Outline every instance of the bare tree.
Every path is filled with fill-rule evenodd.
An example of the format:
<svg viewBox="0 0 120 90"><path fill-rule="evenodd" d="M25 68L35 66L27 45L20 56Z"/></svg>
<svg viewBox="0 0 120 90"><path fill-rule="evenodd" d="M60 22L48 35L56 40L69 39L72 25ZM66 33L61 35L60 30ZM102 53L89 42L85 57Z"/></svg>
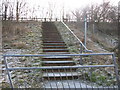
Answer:
<svg viewBox="0 0 120 90"><path fill-rule="evenodd" d="M22 1L24 0L21 1L17 0L16 5L16 20L18 21L21 15L22 14L26 12L24 10L26 6L26 2Z"/></svg>
<svg viewBox="0 0 120 90"><path fill-rule="evenodd" d="M49 1L48 6L48 17L50 18L50 22L53 17L55 6L56 5L52 2L50 3Z"/></svg>
<svg viewBox="0 0 120 90"><path fill-rule="evenodd" d="M81 12L79 9L74 10L76 11L72 11L72 13L76 18L77 22L80 22L82 13Z"/></svg>
<svg viewBox="0 0 120 90"><path fill-rule="evenodd" d="M9 4L9 0L4 0L2 3L3 15L3 20L6 20L7 18L7 13Z"/></svg>
<svg viewBox="0 0 120 90"><path fill-rule="evenodd" d="M13 20L14 16L13 14L14 10L14 6L15 5L11 4L9 6L9 11L8 20Z"/></svg>

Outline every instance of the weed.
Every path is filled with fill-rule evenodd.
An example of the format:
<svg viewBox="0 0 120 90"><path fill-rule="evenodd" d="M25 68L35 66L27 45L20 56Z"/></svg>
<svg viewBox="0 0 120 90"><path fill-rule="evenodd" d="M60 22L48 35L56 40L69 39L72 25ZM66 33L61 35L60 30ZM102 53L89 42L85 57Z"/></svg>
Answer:
<svg viewBox="0 0 120 90"><path fill-rule="evenodd" d="M25 42L15 42L14 44L13 42L11 46L16 48L19 49L27 49L28 48Z"/></svg>

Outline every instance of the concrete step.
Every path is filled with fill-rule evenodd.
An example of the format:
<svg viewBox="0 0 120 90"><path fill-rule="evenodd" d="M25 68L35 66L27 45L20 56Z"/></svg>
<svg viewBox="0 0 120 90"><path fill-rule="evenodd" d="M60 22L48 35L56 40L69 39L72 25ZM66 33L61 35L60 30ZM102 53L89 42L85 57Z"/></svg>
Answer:
<svg viewBox="0 0 120 90"><path fill-rule="evenodd" d="M53 64L60 63L74 63L74 61L42 61L42 63L55 63Z"/></svg>
<svg viewBox="0 0 120 90"><path fill-rule="evenodd" d="M70 66L75 65L75 62L73 61L42 61L42 65L45 66Z"/></svg>
<svg viewBox="0 0 120 90"><path fill-rule="evenodd" d="M43 40L50 41L54 40L55 41L59 41L63 39L59 37L44 37Z"/></svg>
<svg viewBox="0 0 120 90"><path fill-rule="evenodd" d="M54 59L52 58L61 59L68 59L69 58L70 59L72 57L68 56L47 56L42 58L47 59Z"/></svg>
<svg viewBox="0 0 120 90"><path fill-rule="evenodd" d="M66 46L66 44L64 43L43 43L43 46Z"/></svg>
<svg viewBox="0 0 120 90"><path fill-rule="evenodd" d="M49 35L56 36L60 36L60 34L56 32L45 32L44 31L43 36L51 36ZM48 35L48 33L49 33L49 34Z"/></svg>
<svg viewBox="0 0 120 90"><path fill-rule="evenodd" d="M71 54L68 52L44 52L44 54L51 54L49 55L58 54Z"/></svg>
<svg viewBox="0 0 120 90"><path fill-rule="evenodd" d="M62 41L43 41L43 43L65 43L65 42L61 40Z"/></svg>
<svg viewBox="0 0 120 90"><path fill-rule="evenodd" d="M63 80L71 80L78 79L78 75L79 76L77 72L54 72L52 73L45 73L43 74L43 78L49 80L58 80L62 79Z"/></svg>
<svg viewBox="0 0 120 90"><path fill-rule="evenodd" d="M72 58L42 58L42 60L47 61L60 61L61 60L62 61L67 60L65 61L72 60Z"/></svg>
<svg viewBox="0 0 120 90"><path fill-rule="evenodd" d="M43 41L62 41L62 38L43 38Z"/></svg>
<svg viewBox="0 0 120 90"><path fill-rule="evenodd" d="M43 57L42 60L45 61L63 61L68 60L66 61L71 60L72 60L72 58L67 56L52 56L50 57Z"/></svg>
<svg viewBox="0 0 120 90"><path fill-rule="evenodd" d="M57 39L58 38L62 38L58 36L45 36L42 38L53 38Z"/></svg>
<svg viewBox="0 0 120 90"><path fill-rule="evenodd" d="M64 46L43 46L43 49L66 49L68 47Z"/></svg>
<svg viewBox="0 0 120 90"><path fill-rule="evenodd" d="M43 49L43 52L69 52L69 50L67 49Z"/></svg>
<svg viewBox="0 0 120 90"><path fill-rule="evenodd" d="M43 41L62 41L62 38L43 38Z"/></svg>
<svg viewBox="0 0 120 90"><path fill-rule="evenodd" d="M44 72L76 72L78 70L76 68L70 69L71 68L63 69L65 68L61 69L54 69L42 70ZM50 67L51 67L51 66L50 65Z"/></svg>

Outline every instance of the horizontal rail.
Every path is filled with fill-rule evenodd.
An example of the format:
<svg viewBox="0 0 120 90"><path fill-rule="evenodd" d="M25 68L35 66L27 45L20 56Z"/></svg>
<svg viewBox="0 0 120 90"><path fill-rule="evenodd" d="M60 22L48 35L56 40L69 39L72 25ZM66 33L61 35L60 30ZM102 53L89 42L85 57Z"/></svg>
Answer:
<svg viewBox="0 0 120 90"><path fill-rule="evenodd" d="M86 48L86 47L81 41L74 33L75 32L71 32L73 31L62 21L61 21L65 26L74 36L80 43L84 48L85 50L89 52L93 52L93 51Z"/></svg>
<svg viewBox="0 0 120 90"><path fill-rule="evenodd" d="M71 69L76 68L94 68L98 67L96 68L105 67L114 67L114 65L79 65L77 66L56 66L46 67L48 66L44 67L46 66L42 67L18 67L12 68L8 68L8 70L26 70L39 69L64 69L62 68L66 69L71 68Z"/></svg>
<svg viewBox="0 0 120 90"><path fill-rule="evenodd" d="M85 53L81 53L83 54L26 54L22 55L16 54L5 54L2 56L7 57L31 57L29 56L34 57L47 56L91 56L95 55L93 56L98 55L114 55L114 53L87 53L89 54Z"/></svg>

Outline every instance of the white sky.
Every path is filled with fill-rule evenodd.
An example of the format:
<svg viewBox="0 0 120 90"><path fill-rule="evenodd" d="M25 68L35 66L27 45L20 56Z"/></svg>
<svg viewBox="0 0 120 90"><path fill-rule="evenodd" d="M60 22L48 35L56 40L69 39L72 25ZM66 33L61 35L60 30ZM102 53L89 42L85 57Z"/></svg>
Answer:
<svg viewBox="0 0 120 90"><path fill-rule="evenodd" d="M67 13L68 12L77 8L81 8L92 4L99 4L103 2L104 1L109 1L112 3L110 4L117 5L120 0L27 0L29 6L32 7L36 7L40 6L41 10L42 10L43 7L44 9L44 13L41 15L45 14L45 9L46 11L50 8L49 7L48 3L53 4L51 8L54 8L54 13L55 11L55 16L62 17L60 16L59 16L61 12L62 14L62 9L64 5L64 9ZM53 7L53 6L53 5L55 6L56 7ZM37 14L38 18L40 15L38 16Z"/></svg>
<svg viewBox="0 0 120 90"><path fill-rule="evenodd" d="M45 16L46 14L50 9L48 4L52 4L52 7L50 8L54 9L54 13L53 11L54 15L52 15L56 17L54 18L61 17L60 15L63 13L63 5L64 7L64 11L68 13L69 11L69 13L74 10L77 9L78 9L82 8L86 6L90 6L92 4L99 4L103 2L104 1L111 1L111 4L116 5L117 5L120 0L18 0L20 1L26 1L29 8L30 9L32 10L30 12L32 12L33 7L36 7L34 8L38 10L35 12L37 13L31 13L31 14L29 13L29 16L35 15L36 14L37 17L39 17L43 18L48 16ZM17 0L9 0L12 2L16 2ZM38 8L39 5L39 11L37 8ZM1 1L3 0L0 0Z"/></svg>
<svg viewBox="0 0 120 90"><path fill-rule="evenodd" d="M41 6L45 6L49 3L48 2L56 3L58 5L64 4L66 7L73 8L79 8L83 6L92 4L93 3L102 3L104 1L111 1L112 4L117 5L117 4L120 0L26 0L30 3L28 4L34 5L38 5L39 4Z"/></svg>

